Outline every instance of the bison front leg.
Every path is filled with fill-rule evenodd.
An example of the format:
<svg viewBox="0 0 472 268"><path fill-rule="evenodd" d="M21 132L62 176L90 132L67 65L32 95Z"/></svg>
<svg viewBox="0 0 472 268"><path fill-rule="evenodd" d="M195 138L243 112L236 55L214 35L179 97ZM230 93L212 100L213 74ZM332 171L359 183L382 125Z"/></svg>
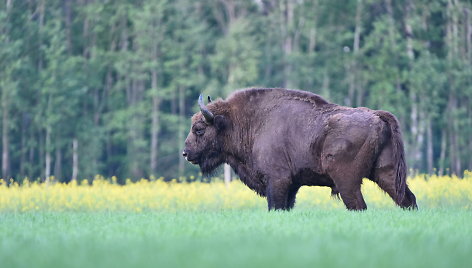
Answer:
<svg viewBox="0 0 472 268"><path fill-rule="evenodd" d="M267 187L267 192L268 210L291 210L291 204L289 204L289 199L290 181L288 180L277 179L273 180L270 180Z"/></svg>
<svg viewBox="0 0 472 268"><path fill-rule="evenodd" d="M296 198L296 195L300 187L301 186L291 186L288 193L288 200L287 202L288 210L292 209L294 207Z"/></svg>

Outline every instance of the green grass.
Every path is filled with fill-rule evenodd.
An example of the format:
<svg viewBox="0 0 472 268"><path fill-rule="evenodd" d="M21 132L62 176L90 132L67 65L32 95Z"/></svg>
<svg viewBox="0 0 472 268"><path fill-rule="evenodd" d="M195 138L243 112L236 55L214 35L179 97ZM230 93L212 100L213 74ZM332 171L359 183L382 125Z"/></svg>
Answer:
<svg viewBox="0 0 472 268"><path fill-rule="evenodd" d="M349 212L343 209L324 210L314 209L296 209L291 212L269 212L262 210L247 210L160 212L131 213L127 212L52 212L0 213L0 267L218 267L429 267L469 267L472 262L472 211L457 209L406 211L398 209L371 209L365 212Z"/></svg>

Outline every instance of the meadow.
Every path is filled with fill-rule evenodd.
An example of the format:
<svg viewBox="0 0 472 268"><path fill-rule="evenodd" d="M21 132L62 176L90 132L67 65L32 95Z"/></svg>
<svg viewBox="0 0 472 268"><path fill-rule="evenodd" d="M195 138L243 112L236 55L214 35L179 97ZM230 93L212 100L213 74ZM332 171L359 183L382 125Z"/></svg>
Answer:
<svg viewBox="0 0 472 268"><path fill-rule="evenodd" d="M371 182L366 181L362 187L369 209L364 212L350 212L344 209L341 201L330 197L328 189L317 187L303 187L292 212L266 212L266 202L238 181L226 186L223 182L201 183L182 183L144 180L124 185L117 185L114 179L96 178L91 185L86 181L63 184L54 182L13 184L8 187L3 181L0 187L0 267L306 267L310 266L329 267L468 267L472 261L472 173L467 172L462 180L456 177L418 176L408 181L418 200L420 211L405 211L395 207L392 201Z"/></svg>

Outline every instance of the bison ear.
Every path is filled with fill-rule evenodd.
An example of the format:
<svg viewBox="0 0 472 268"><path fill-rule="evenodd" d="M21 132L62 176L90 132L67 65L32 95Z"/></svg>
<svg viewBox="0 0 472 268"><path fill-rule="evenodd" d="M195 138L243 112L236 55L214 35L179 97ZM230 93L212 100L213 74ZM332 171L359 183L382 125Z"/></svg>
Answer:
<svg viewBox="0 0 472 268"><path fill-rule="evenodd" d="M218 131L222 131L226 129L228 127L229 123L228 119L224 116L220 115L216 115L214 118L214 119L213 123L215 127Z"/></svg>

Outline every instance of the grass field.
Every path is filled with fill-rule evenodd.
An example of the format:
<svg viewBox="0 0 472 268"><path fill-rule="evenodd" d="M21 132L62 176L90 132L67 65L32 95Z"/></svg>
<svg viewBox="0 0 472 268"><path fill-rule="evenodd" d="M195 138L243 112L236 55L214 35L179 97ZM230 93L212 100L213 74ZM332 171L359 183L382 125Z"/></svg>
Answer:
<svg viewBox="0 0 472 268"><path fill-rule="evenodd" d="M0 267L315 267L469 267L472 262L472 178L469 172L465 179L442 177L415 178L410 184L418 199L420 211L404 211L395 207L389 199L372 184L366 183L363 188L369 208L366 212L348 212L342 206L341 201L330 199L328 191L315 187L304 189L294 210L290 212L267 212L265 201L237 182L227 187L223 183L167 184L160 182L143 182L120 186L98 180L93 186L74 184L28 184L10 187L0 186Z"/></svg>
<svg viewBox="0 0 472 268"><path fill-rule="evenodd" d="M271 213L261 210L154 212L137 213L129 212L47 212L3 213L0 217L0 267L306 267L470 267L472 244L472 212L462 210L425 210L414 212L391 209L372 210L360 213L348 212L342 209L304 209L287 213L279 212Z"/></svg>

